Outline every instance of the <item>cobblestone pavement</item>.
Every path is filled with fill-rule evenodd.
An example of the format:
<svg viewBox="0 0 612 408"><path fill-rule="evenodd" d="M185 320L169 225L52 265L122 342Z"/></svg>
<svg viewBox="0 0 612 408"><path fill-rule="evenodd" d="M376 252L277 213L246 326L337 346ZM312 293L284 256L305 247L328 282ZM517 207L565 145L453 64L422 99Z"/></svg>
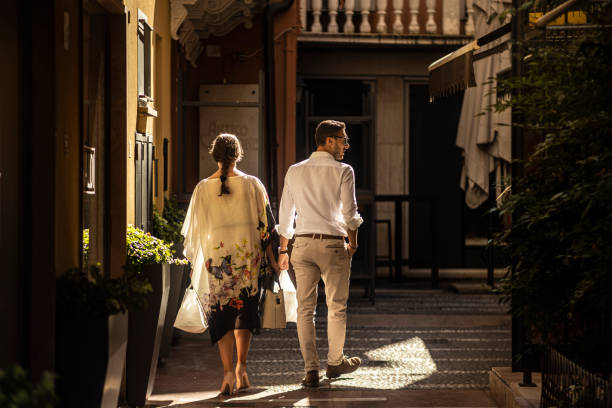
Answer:
<svg viewBox="0 0 612 408"><path fill-rule="evenodd" d="M457 294L431 290L415 291L379 290L374 306L358 292L351 292L345 354L362 357L362 366L356 373L329 381L323 377L321 387L316 390L304 390L299 383L304 374L295 325L284 330L265 330L253 339L248 361L252 390L245 395L225 400L217 398L215 388L221 375L219 358L207 335L198 336L188 335L176 349L166 367L159 369L154 398L169 403L171 397L176 405L181 397L172 397L171 391L183 393L183 402L196 401L201 402L181 406L257 406L264 404L296 406L435 406L465 406L492 407L496 405L487 397L488 377L491 366L510 366L511 342L510 321L495 295ZM323 376L326 365L326 309L323 298L317 308L317 342ZM207 394L188 398L189 392L195 392L205 373L209 379L204 389L209 390ZM193 380L178 384L170 378L174 371L180 376L189 377L186 373L194 373ZM205 349L207 363L203 367L197 356ZM449 405L440 405L446 398ZM470 405L470 397L476 405Z"/></svg>

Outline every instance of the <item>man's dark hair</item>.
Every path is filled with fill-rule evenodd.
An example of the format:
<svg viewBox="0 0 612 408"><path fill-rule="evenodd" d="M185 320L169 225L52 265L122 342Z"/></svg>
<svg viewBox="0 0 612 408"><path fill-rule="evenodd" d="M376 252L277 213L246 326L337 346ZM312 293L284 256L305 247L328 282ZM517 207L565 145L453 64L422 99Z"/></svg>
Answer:
<svg viewBox="0 0 612 408"><path fill-rule="evenodd" d="M331 120L324 120L318 124L315 133L315 141L318 146L324 145L328 137L337 137L339 132L346 128L345 123L339 121Z"/></svg>

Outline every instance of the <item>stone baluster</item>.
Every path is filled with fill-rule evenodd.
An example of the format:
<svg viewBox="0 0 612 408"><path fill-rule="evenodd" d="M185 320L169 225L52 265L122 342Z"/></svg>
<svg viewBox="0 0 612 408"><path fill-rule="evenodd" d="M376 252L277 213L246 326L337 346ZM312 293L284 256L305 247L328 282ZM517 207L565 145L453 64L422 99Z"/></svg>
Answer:
<svg viewBox="0 0 612 408"><path fill-rule="evenodd" d="M344 7L345 14L346 18L346 20L343 31L345 33L354 33L355 29L355 27L353 23L353 17L355 6L355 0L345 0Z"/></svg>
<svg viewBox="0 0 612 408"><path fill-rule="evenodd" d="M393 4L395 19L393 25L393 33L399 35L403 34L404 28L401 19L402 14L403 10L403 5L404 1L402 0L393 0Z"/></svg>
<svg viewBox="0 0 612 408"><path fill-rule="evenodd" d="M474 35L474 27L473 12L474 14L473 5L473 0L466 0L467 18L467 20L465 24L465 34L468 35Z"/></svg>
<svg viewBox="0 0 612 408"><path fill-rule="evenodd" d="M387 0L376 0L377 11L377 20L376 31L379 33L387 33L387 27L385 19L386 18Z"/></svg>
<svg viewBox="0 0 612 408"><path fill-rule="evenodd" d="M328 25L327 32L332 33L338 33L337 15L338 13L338 0L328 0L328 7L330 20Z"/></svg>
<svg viewBox="0 0 612 408"><path fill-rule="evenodd" d="M418 21L418 16L419 10L420 0L410 0L409 5L411 17L409 27L409 34L420 34L420 27Z"/></svg>
<svg viewBox="0 0 612 408"><path fill-rule="evenodd" d="M444 35L460 35L460 2L456 0L443 0L442 9L443 15L442 26L442 30Z"/></svg>
<svg viewBox="0 0 612 408"><path fill-rule="evenodd" d="M428 15L428 19L426 23L426 32L432 34L432 33L436 33L437 29L437 26L434 19L435 10L436 4L436 0L427 0L426 2L426 6Z"/></svg>
<svg viewBox="0 0 612 408"><path fill-rule="evenodd" d="M300 0L299 3L299 9L300 25L303 31L306 31L307 19L307 0Z"/></svg>
<svg viewBox="0 0 612 408"><path fill-rule="evenodd" d="M321 12L322 8L322 0L312 0L312 6L313 22L311 28L311 32L316 33L321 33L322 31L322 27L320 21Z"/></svg>
<svg viewBox="0 0 612 408"><path fill-rule="evenodd" d="M360 33L367 33L371 32L371 26L369 22L369 17L371 4L371 0L360 0L360 11L362 19L360 26Z"/></svg>

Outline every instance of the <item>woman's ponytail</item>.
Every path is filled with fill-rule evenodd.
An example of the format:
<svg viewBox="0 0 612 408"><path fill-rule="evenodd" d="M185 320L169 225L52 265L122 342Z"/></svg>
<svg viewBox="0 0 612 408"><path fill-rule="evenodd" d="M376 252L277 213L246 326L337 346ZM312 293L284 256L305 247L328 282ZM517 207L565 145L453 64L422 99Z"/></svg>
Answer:
<svg viewBox="0 0 612 408"><path fill-rule="evenodd" d="M220 178L221 184L220 192L219 196L221 196L224 194L230 194L230 191L226 183L227 179L227 173L229 169L229 162L227 159L222 161L221 174Z"/></svg>

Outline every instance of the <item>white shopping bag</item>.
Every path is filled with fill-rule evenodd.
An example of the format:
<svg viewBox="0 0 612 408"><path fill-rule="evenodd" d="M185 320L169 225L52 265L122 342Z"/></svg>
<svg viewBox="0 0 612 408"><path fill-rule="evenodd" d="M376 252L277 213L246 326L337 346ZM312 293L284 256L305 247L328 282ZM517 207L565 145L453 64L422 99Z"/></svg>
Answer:
<svg viewBox="0 0 612 408"><path fill-rule="evenodd" d="M285 314L286 318L286 322L292 322L297 323L297 303L296 290L286 270L282 270L279 277L280 286L282 290L284 297Z"/></svg>
<svg viewBox="0 0 612 408"><path fill-rule="evenodd" d="M206 330L208 326L206 321L204 308L195 290L191 285L186 291L175 321L173 326L179 329L191 333L202 333Z"/></svg>

